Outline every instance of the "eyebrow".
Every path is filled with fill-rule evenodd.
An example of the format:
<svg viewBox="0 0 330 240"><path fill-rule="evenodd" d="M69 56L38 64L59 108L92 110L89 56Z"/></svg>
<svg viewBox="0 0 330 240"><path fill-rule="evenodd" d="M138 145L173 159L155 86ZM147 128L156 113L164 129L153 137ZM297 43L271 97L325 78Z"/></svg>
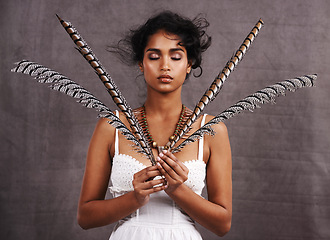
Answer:
<svg viewBox="0 0 330 240"><path fill-rule="evenodd" d="M160 49L154 48L150 48L146 50L146 52L150 52L150 51L159 53L162 51ZM171 47L170 52L182 51L183 52L185 51L181 48L172 48Z"/></svg>

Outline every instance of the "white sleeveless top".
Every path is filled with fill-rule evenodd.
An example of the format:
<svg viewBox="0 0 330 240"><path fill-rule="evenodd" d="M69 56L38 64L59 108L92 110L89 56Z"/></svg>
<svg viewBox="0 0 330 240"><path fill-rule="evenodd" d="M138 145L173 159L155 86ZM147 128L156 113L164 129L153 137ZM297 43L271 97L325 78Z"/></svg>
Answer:
<svg viewBox="0 0 330 240"><path fill-rule="evenodd" d="M125 218L119 221L112 233L110 237L111 240L132 240L139 239L144 240L163 239L198 240L202 239L199 233L194 226L194 221L163 191L151 194L147 204ZM110 178L111 182L110 191L114 197L118 197L126 193L134 190L132 183L133 175L137 172L147 167L136 159L128 155L119 153L118 129L116 130L115 143L115 154L113 158L111 174ZM204 138L199 140L198 149L198 160L185 161L184 163L189 170L188 180L184 183L195 192L200 195L205 185L206 165L203 159L203 148ZM204 114L201 125L204 125L206 114Z"/></svg>

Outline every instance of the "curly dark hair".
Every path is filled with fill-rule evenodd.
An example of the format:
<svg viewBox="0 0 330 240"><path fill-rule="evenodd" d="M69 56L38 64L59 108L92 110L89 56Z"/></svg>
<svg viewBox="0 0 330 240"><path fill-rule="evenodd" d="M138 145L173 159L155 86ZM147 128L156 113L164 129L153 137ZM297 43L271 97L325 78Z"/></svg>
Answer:
<svg viewBox="0 0 330 240"><path fill-rule="evenodd" d="M200 74L196 77L199 77L202 73L201 63L202 61L202 54L211 44L211 37L206 34L205 30L209 25L207 20L199 15L192 20L188 19L170 11L164 11L146 20L146 23L135 29L130 31L125 38L119 41L117 47L111 47L109 51L118 53L122 60L130 65L139 63L143 61L144 51L150 36L161 30L179 36L180 40L180 44L186 48L188 60L192 62L192 69L200 68Z"/></svg>

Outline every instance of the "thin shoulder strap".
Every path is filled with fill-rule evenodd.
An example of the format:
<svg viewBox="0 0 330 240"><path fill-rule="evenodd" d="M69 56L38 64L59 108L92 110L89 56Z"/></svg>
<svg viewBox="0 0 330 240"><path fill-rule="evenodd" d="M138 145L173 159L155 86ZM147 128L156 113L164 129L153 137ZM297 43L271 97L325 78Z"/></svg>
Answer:
<svg viewBox="0 0 330 240"><path fill-rule="evenodd" d="M204 137L203 137L199 140L198 155L198 160L203 161L203 151L204 141ZM204 114L202 118L201 124L201 128L205 123L205 121L207 114Z"/></svg>
<svg viewBox="0 0 330 240"><path fill-rule="evenodd" d="M115 155L118 155L119 153L119 145L118 134L118 130L116 127L115 134ZM119 111L117 110L115 110L115 113L118 118L119 118Z"/></svg>

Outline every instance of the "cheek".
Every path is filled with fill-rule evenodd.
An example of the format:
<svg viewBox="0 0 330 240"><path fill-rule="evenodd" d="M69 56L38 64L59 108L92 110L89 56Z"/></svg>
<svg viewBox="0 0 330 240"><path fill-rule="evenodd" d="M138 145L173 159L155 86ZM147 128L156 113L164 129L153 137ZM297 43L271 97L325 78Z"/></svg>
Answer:
<svg viewBox="0 0 330 240"><path fill-rule="evenodd" d="M177 66L177 68L180 73L180 74L185 75L187 74L188 68L188 64L186 63L179 63L181 64Z"/></svg>
<svg viewBox="0 0 330 240"><path fill-rule="evenodd" d="M143 67L144 71L144 75L146 76L147 75L153 75L155 71L155 67L151 64L150 63L146 63L145 65L144 63L144 69Z"/></svg>

